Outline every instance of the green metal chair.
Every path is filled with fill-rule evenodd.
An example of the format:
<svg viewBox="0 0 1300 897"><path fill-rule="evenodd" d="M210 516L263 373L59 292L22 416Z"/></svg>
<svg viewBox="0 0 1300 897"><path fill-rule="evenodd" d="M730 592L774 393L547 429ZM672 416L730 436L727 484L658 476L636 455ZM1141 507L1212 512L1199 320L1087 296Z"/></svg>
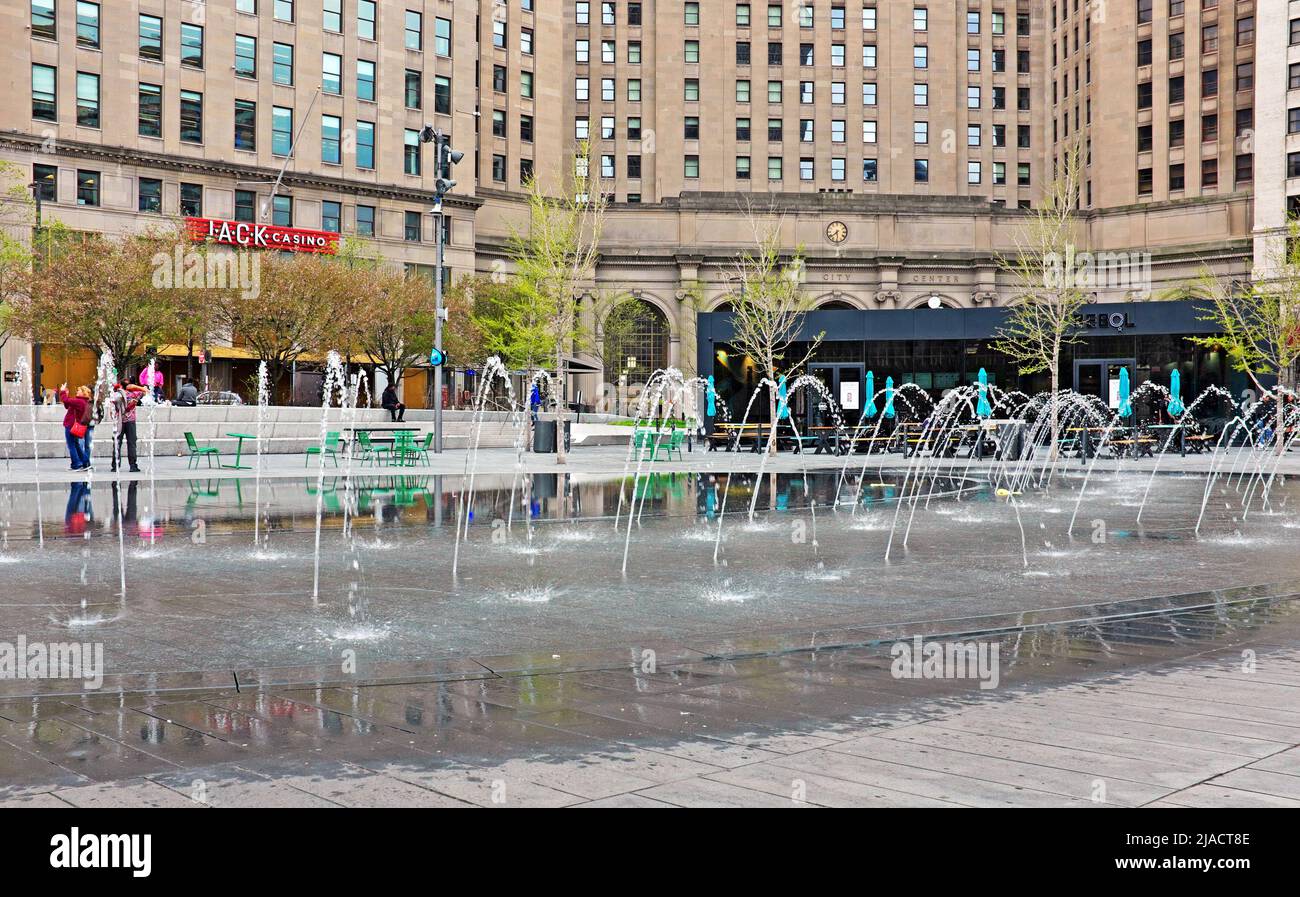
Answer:
<svg viewBox="0 0 1300 897"><path fill-rule="evenodd" d="M425 434L424 440L417 442L408 450L412 459L421 461L426 465L431 466L431 453L433 445L434 434L432 431Z"/></svg>
<svg viewBox="0 0 1300 897"><path fill-rule="evenodd" d="M672 452L676 451L680 459L684 460L681 446L685 439L685 430L673 429L666 438L661 436L656 447L652 449L654 453L651 460L657 460L658 453L662 450L664 459L671 460Z"/></svg>
<svg viewBox="0 0 1300 897"><path fill-rule="evenodd" d="M376 466L381 456L388 455L391 460L392 451L391 447L383 445L377 445L372 442L369 433L361 430L357 434L357 443L361 450L361 461L363 465L368 461Z"/></svg>
<svg viewBox="0 0 1300 897"><path fill-rule="evenodd" d="M210 446L204 447L198 446L193 433L186 431L184 435L189 453L189 460L187 464L189 468L197 467L199 460L203 458L207 459L209 468L213 467L212 462L214 455L220 467L220 452L218 448Z"/></svg>
<svg viewBox="0 0 1300 897"><path fill-rule="evenodd" d="M304 467L308 465L311 456L317 454L322 455L322 464L324 455L330 456L336 468L338 467L338 453L340 449L340 433L336 431L328 431L323 445L310 445L305 449Z"/></svg>

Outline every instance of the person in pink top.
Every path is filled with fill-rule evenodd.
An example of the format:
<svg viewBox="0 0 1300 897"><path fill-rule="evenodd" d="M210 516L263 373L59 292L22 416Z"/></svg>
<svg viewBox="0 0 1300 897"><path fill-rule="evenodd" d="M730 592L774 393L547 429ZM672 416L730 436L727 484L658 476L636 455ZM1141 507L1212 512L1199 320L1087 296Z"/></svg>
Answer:
<svg viewBox="0 0 1300 897"><path fill-rule="evenodd" d="M139 379L140 384L148 389L152 389L155 401L159 402L163 401L163 386L165 382L165 376L161 371L155 368L151 379L150 374L150 369L146 366L141 372Z"/></svg>

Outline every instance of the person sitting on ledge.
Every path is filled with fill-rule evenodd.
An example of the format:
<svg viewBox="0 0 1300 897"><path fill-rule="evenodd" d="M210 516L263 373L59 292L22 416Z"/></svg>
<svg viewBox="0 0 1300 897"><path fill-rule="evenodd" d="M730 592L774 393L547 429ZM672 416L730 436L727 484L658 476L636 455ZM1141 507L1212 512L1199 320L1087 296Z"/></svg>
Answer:
<svg viewBox="0 0 1300 897"><path fill-rule="evenodd" d="M193 407L197 405L197 389L192 380L188 377L183 380L183 384L177 393L174 404L178 406L189 407Z"/></svg>
<svg viewBox="0 0 1300 897"><path fill-rule="evenodd" d="M390 382L382 393L381 402L381 407L389 411L391 420L395 422L403 422L406 408L405 404L399 401L396 388Z"/></svg>

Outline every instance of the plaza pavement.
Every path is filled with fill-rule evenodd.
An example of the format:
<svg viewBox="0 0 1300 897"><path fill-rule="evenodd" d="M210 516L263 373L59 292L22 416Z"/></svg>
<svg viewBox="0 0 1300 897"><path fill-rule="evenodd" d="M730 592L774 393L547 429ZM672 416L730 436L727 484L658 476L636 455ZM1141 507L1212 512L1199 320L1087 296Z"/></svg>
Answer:
<svg viewBox="0 0 1300 897"><path fill-rule="evenodd" d="M792 807L853 806L1300 807L1300 607L1293 599L1203 605L1176 612L1025 627L993 635L1002 656L1000 685L984 691L973 681L894 678L887 644L707 659L647 671L626 666L521 675L488 669L437 682L262 690L120 694L0 701L0 807L248 806L631 807L735 806Z"/></svg>

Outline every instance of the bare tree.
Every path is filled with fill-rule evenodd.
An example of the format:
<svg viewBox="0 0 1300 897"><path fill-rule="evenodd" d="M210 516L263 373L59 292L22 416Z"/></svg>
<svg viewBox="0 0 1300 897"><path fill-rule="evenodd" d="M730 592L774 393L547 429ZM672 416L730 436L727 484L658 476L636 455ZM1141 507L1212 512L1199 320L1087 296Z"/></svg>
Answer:
<svg viewBox="0 0 1300 897"><path fill-rule="evenodd" d="M561 173L559 196L549 196L535 177L526 182L529 216L527 234L516 234L512 240L516 277L522 288L535 299L553 345L556 381L557 464L568 462L563 433L566 417L565 384L567 380L566 353L575 351L583 340L578 310L581 292L594 280L607 201L598 171L593 173L590 143L581 142L570 171Z"/></svg>
<svg viewBox="0 0 1300 897"><path fill-rule="evenodd" d="M1265 259L1250 283L1238 284L1215 276L1207 269L1190 289L1191 294L1209 307L1201 319L1214 322L1222 332L1211 336L1189 338L1202 347L1223 347L1236 369L1247 374L1262 394L1270 392L1259 380L1259 376L1275 376L1278 382L1275 432L1278 452L1286 451L1285 424L1286 394L1294 394L1297 362L1300 358L1300 218L1292 217L1287 222L1284 233L1266 242Z"/></svg>
<svg viewBox="0 0 1300 897"><path fill-rule="evenodd" d="M1079 251L1080 148L1077 142L1066 149L1053 180L1046 185L1042 199L1029 215L1021 233L1017 235L1015 257L998 257L999 266L1013 281L1014 297L1006 320L995 335L995 348L1015 361L1021 374L1049 372L1052 397L1049 406L1052 459L1059 451L1060 411L1057 394L1060 388L1060 357L1065 346L1078 342L1083 322L1080 311L1090 298L1074 274L1074 261Z"/></svg>
<svg viewBox="0 0 1300 897"><path fill-rule="evenodd" d="M782 373L791 378L804 366L822 340L824 332L807 339L802 332L805 316L812 306L812 300L803 292L804 262L801 247L787 257L780 250L780 219L766 227L751 210L750 219L755 241L755 251L742 253L734 262L733 281L738 287L732 301L733 346L753 360L763 375L774 384ZM778 409L778 398L775 388L768 387L771 426L767 449L769 453L775 453ZM786 357L798 342L808 343L801 355Z"/></svg>

